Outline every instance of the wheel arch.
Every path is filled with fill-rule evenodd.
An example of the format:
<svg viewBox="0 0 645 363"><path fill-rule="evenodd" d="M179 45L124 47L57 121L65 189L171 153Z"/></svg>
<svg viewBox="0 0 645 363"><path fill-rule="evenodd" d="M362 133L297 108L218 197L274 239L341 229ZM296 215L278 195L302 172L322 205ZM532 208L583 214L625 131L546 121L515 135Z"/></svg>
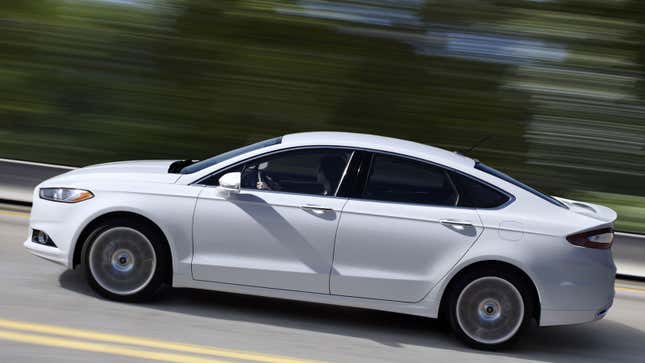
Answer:
<svg viewBox="0 0 645 363"><path fill-rule="evenodd" d="M82 253L86 240L92 232L100 225L109 221L123 218L143 224L147 225L158 233L167 250L169 263L167 267L169 272L168 276L172 280L173 272L173 253L167 236L159 225L145 216L141 214L129 211L111 211L97 216L85 225L75 242L72 264L72 268L75 268L81 264ZM166 281L170 284L172 281Z"/></svg>
<svg viewBox="0 0 645 363"><path fill-rule="evenodd" d="M534 303L533 306L532 316L539 324L541 312L541 301L539 291L534 281L525 270L510 262L499 260L479 260L461 267L459 271L453 274L443 290L440 302L438 316L443 319L446 315L448 292L451 290L458 279L465 274L473 271L489 269L501 270L517 274L529 288L531 292L531 298Z"/></svg>

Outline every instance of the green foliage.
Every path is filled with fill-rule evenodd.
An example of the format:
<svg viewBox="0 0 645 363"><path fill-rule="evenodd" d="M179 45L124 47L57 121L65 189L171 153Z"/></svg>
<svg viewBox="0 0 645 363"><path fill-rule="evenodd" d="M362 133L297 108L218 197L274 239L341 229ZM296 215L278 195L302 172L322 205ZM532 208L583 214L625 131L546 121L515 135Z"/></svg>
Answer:
<svg viewBox="0 0 645 363"><path fill-rule="evenodd" d="M424 6L412 1L319 0L329 10L316 12L304 6L317 1L205 0L132 1L130 5L108 1L29 0L0 3L0 157L78 165L123 159L166 158L204 158L240 145L289 132L316 130L342 130L373 133L415 140L462 152L485 136L493 137L471 155L550 192L566 195L573 190L594 190L598 192L645 195L645 112L642 105L644 10L639 1L566 1L548 2L427 0ZM449 50L461 39L477 39L461 53ZM645 218L639 210L623 223L644 224ZM489 47L489 53L507 52L500 60L476 51ZM366 21L358 16L366 12L385 22ZM356 6L363 12L351 13Z"/></svg>
<svg viewBox="0 0 645 363"><path fill-rule="evenodd" d="M645 197L641 197L630 195L606 193L578 191L569 192L567 197L572 199L583 200L594 203L607 206L615 210L619 216L615 228L620 231L645 234L645 223L643 223L645 218Z"/></svg>

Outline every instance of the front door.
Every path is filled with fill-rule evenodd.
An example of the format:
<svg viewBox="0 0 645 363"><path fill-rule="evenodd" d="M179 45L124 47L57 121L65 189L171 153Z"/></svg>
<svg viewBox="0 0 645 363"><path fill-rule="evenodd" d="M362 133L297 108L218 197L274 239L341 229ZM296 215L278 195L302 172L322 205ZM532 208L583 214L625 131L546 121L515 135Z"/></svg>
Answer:
<svg viewBox="0 0 645 363"><path fill-rule="evenodd" d="M337 190L351 157L351 151L340 149L321 149L317 148L286 151L246 162L236 168L243 174L240 193L222 193L217 187L205 187L199 197L196 207L194 221L194 244L193 277L198 280L292 290L329 294L329 276L332 265L334 239L342 209L348 199L335 197Z"/></svg>

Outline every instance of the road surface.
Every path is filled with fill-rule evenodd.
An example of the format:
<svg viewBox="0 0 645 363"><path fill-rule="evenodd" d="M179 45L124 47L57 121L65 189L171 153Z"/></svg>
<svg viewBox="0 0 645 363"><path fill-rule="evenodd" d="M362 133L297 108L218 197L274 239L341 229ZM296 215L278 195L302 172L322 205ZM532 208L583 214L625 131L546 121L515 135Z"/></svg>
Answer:
<svg viewBox="0 0 645 363"><path fill-rule="evenodd" d="M28 218L25 211L3 206L0 211L0 359L0 363L45 362L138 362L233 363L237 362L302 363L313 361L335 363L366 362L559 362L643 362L645 358L645 284L625 281L618 281L616 302L605 319L595 323L577 326L544 328L532 327L512 350L501 352L482 352L465 348L435 320L382 312L185 289L170 290L160 302L145 304L128 304L109 302L90 292L80 271L67 271L62 267L28 254L21 245L28 232Z"/></svg>

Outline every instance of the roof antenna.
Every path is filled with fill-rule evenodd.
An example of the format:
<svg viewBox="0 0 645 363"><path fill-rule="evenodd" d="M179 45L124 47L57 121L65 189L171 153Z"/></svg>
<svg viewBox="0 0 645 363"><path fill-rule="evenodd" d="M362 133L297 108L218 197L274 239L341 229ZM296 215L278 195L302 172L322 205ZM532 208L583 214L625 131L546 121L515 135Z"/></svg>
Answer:
<svg viewBox="0 0 645 363"><path fill-rule="evenodd" d="M481 139L469 149L468 149L466 153L469 154L478 147L487 141L491 138L491 135L487 135Z"/></svg>

